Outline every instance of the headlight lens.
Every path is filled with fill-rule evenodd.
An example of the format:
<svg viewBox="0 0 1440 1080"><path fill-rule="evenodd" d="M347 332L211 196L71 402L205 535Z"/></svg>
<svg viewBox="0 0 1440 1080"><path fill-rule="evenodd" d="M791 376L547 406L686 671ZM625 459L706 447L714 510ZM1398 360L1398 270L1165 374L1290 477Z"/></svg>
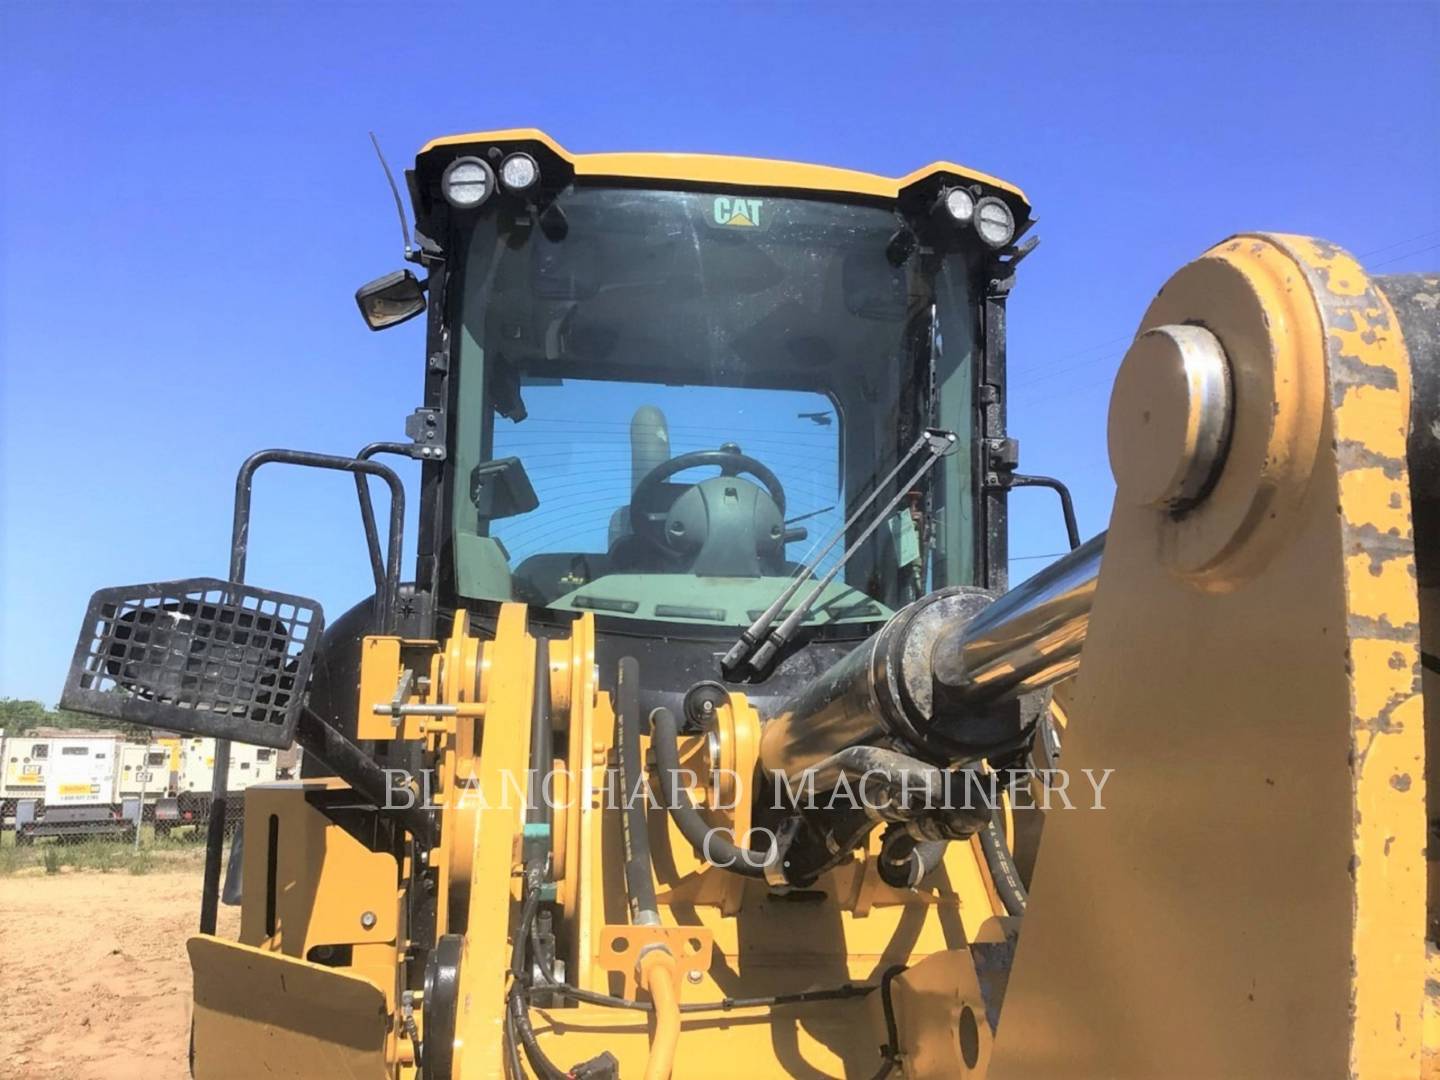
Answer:
<svg viewBox="0 0 1440 1080"><path fill-rule="evenodd" d="M1015 227L1013 215L1005 202L993 196L987 196L980 199L975 206L975 226L982 240L992 248L1000 248L1008 244L1014 235Z"/></svg>
<svg viewBox="0 0 1440 1080"><path fill-rule="evenodd" d="M534 158L524 153L515 153L505 158L500 167L500 180L507 190L517 193L526 192L535 185L539 178L539 168Z"/></svg>
<svg viewBox="0 0 1440 1080"><path fill-rule="evenodd" d="M963 224L970 222L974 214L975 208L975 200L969 191L963 188L951 188L944 196L946 210L955 222Z"/></svg>
<svg viewBox="0 0 1440 1080"><path fill-rule="evenodd" d="M489 165L477 157L463 157L457 159L446 168L441 181L442 194L450 205L458 209L472 209L479 206L492 194L494 187L494 175Z"/></svg>

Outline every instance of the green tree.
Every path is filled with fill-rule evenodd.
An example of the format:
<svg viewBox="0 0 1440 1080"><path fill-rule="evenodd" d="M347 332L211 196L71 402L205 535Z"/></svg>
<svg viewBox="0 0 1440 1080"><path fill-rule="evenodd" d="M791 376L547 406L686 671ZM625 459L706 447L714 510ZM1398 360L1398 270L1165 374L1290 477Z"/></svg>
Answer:
<svg viewBox="0 0 1440 1080"><path fill-rule="evenodd" d="M143 733L145 729L129 724L111 723L99 718L58 708L48 708L38 701L5 697L0 697L0 728L4 729L7 735L17 735L43 727L66 729L104 728L117 729L129 734Z"/></svg>

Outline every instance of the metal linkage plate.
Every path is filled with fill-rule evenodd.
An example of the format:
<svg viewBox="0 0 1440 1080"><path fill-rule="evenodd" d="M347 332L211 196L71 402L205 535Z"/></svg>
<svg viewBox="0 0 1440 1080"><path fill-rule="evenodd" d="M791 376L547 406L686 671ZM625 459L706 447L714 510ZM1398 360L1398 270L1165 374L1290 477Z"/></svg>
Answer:
<svg viewBox="0 0 1440 1080"><path fill-rule="evenodd" d="M275 748L286 748L293 742L315 647L323 629L323 610L312 600L211 577L100 589L91 598L60 702L62 707L94 715L196 735L220 737Z"/></svg>

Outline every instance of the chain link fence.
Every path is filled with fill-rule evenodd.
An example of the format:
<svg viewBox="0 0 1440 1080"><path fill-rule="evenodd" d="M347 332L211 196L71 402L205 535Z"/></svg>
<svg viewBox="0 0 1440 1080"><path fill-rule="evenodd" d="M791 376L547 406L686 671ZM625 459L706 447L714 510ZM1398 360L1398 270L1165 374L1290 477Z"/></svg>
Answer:
<svg viewBox="0 0 1440 1080"><path fill-rule="evenodd" d="M38 731L6 738L0 733L0 872L36 864L112 862L122 858L119 849L183 858L187 852L203 852L210 826L215 753L212 739L182 738L155 731L152 737L109 731ZM237 744L232 747L223 828L227 848L243 820L247 789L257 784L300 776L299 749L281 752Z"/></svg>

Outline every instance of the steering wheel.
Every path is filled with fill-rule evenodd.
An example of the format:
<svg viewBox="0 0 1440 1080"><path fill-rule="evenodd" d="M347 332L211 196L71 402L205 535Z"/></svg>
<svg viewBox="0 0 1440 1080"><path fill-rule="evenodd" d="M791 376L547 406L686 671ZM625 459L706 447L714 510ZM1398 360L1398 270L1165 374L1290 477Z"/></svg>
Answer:
<svg viewBox="0 0 1440 1080"><path fill-rule="evenodd" d="M667 460L654 468L642 478L633 491L630 506L630 516L634 533L661 547L671 551L665 528L668 508L660 509L661 485L672 476L689 469L704 466L718 466L722 477L728 478L748 474L758 479L783 517L785 506L785 496L782 484L772 470L755 458L743 453L735 443L725 443L717 450L692 451Z"/></svg>

